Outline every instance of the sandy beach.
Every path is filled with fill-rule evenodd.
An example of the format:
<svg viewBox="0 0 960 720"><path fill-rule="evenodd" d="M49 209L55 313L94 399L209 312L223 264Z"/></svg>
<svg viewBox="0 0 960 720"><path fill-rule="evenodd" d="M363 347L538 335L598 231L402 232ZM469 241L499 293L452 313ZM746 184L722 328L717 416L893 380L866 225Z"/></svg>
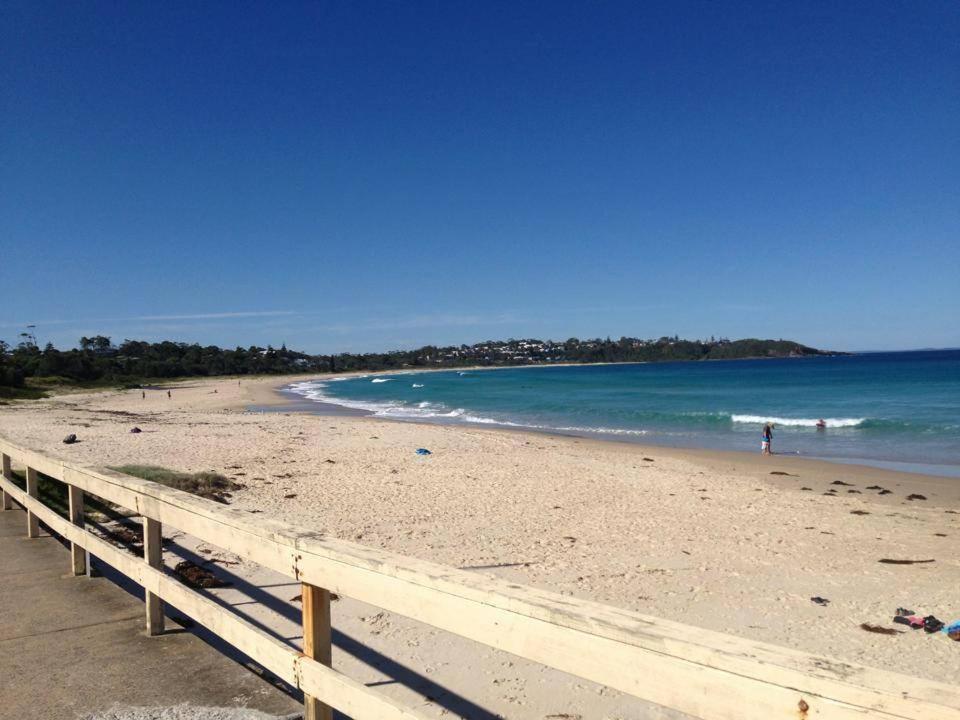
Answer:
<svg viewBox="0 0 960 720"><path fill-rule="evenodd" d="M890 623L896 608L906 607L948 622L960 619L960 556L960 481L789 457L675 449L530 433L282 411L286 400L275 391L290 378L190 380L153 389L76 394L0 406L0 435L49 454L96 465L153 464L186 471L215 470L246 485L231 498L233 507L274 517L341 538L697 626L920 677L952 682L960 673L960 643ZM344 599L336 605L334 621L343 634L333 662L350 674L408 700L416 695L439 716L641 718L639 706L618 694ZM288 583L269 591L278 603L261 620L287 637L296 637L296 585ZM264 590L270 578L243 562L217 569ZM175 538L184 550L223 560L228 555ZM862 622L904 631L894 635L872 634L860 628ZM67 447L60 440L74 432L81 442ZM887 564L884 560L933 560L918 564ZM810 602L815 595L830 600L826 607ZM223 595L243 592L240 581Z"/></svg>

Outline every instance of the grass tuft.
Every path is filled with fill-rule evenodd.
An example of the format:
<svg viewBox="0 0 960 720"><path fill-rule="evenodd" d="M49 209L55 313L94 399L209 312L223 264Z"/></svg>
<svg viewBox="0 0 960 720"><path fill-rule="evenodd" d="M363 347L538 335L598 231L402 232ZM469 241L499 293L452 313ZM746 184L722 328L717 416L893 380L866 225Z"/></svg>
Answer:
<svg viewBox="0 0 960 720"><path fill-rule="evenodd" d="M148 465L125 465L111 468L117 471L213 500L225 504L230 496L232 491L241 489L245 486L230 479L223 475L209 471L190 473L181 472L158 466Z"/></svg>
<svg viewBox="0 0 960 720"><path fill-rule="evenodd" d="M27 400L38 399L48 397L47 393L42 389L29 387L20 387L0 386L0 398L7 400L12 400L23 399Z"/></svg>

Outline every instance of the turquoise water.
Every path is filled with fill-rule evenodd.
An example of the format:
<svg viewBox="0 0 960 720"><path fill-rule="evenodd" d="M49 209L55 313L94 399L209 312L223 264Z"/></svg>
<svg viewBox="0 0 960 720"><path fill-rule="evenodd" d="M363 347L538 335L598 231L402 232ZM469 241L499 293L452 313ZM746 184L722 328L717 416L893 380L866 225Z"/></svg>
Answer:
<svg viewBox="0 0 960 720"><path fill-rule="evenodd" d="M774 452L877 464L906 464L912 469L960 476L960 351L923 351L796 359L528 368L377 375L296 383L289 390L315 402L332 403L395 419L511 427L640 441L651 444L758 451L763 422L775 422ZM821 417L828 425L823 431L814 426Z"/></svg>

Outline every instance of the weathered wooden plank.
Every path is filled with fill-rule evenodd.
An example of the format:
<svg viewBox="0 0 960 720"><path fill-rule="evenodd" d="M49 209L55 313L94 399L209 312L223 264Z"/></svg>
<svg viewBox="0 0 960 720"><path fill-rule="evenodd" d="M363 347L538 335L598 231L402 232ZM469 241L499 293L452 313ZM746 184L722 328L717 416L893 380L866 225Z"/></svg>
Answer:
<svg viewBox="0 0 960 720"><path fill-rule="evenodd" d="M2 465L2 477L12 481L11 457L5 453L2 454L0 454L0 465ZM0 496L2 496L2 509L7 510L12 509L12 496L8 494L5 490L0 490Z"/></svg>
<svg viewBox="0 0 960 720"><path fill-rule="evenodd" d="M68 467L63 470L65 481L87 492L137 512L224 548L229 548L247 559L291 577L295 577L296 540L287 524L265 519L262 527L249 522L249 514L157 484L111 471L77 467Z"/></svg>
<svg viewBox="0 0 960 720"><path fill-rule="evenodd" d="M162 559L162 527L161 523L148 517L144 517L143 529L144 545L144 559L149 567L162 571L163 564ZM164 630L164 615L163 602L157 594L145 590L146 622L147 633L151 636L161 634Z"/></svg>
<svg viewBox="0 0 960 720"><path fill-rule="evenodd" d="M303 582L301 594L303 639L303 654L308 658L315 660L328 667L332 666L331 615L330 591ZM304 701L305 707L304 720L333 720L333 709L312 695L305 695Z"/></svg>
<svg viewBox="0 0 960 720"><path fill-rule="evenodd" d="M32 450L24 448L16 448L15 451L7 453L13 458L17 459L21 465L33 468L39 472L52 478L58 479L62 479L63 469L63 462Z"/></svg>
<svg viewBox="0 0 960 720"><path fill-rule="evenodd" d="M83 492L78 488L68 485L68 514L70 522L82 529L85 523L83 511L84 507ZM74 576L80 576L86 574L86 554L84 548L76 542L71 542L71 571Z"/></svg>
<svg viewBox="0 0 960 720"><path fill-rule="evenodd" d="M507 651L707 719L795 717L803 702L810 717L822 714L837 718L892 717L929 720L959 716L960 694L955 686L890 673L696 628L514 584L304 532L284 523L257 519L194 496L114 472L62 463L59 471L84 490L123 505L304 582L338 592ZM33 453L0 441L0 448L19 459L40 462Z"/></svg>
<svg viewBox="0 0 960 720"><path fill-rule="evenodd" d="M37 470L27 465L26 470L26 491L27 495L34 498L38 498L38 475ZM27 512L27 538L39 538L39 524L37 516L28 509Z"/></svg>
<svg viewBox="0 0 960 720"><path fill-rule="evenodd" d="M222 605L194 591L133 555L70 523L10 483L14 497L30 508L54 531L70 541L85 545L99 558L165 601L176 607L284 681L325 702L356 720L426 720L426 716L400 705L358 682L308 657L235 614Z"/></svg>
<svg viewBox="0 0 960 720"><path fill-rule="evenodd" d="M404 706L378 693L373 692L361 683L304 656L297 658L297 672L300 679L301 687L307 689L314 696L325 700L337 710L353 720L424 720L427 716Z"/></svg>

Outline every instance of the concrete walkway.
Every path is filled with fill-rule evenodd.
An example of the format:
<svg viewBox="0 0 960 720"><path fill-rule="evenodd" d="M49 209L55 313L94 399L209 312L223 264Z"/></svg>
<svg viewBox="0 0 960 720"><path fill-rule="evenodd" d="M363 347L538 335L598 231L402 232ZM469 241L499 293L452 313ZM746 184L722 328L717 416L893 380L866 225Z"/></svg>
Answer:
<svg viewBox="0 0 960 720"><path fill-rule="evenodd" d="M144 603L105 578L68 577L69 552L54 538L42 532L40 539L26 539L26 514L20 508L0 512L0 720L72 720L117 706L171 706L183 703L211 707L246 707L281 716L302 712L301 705L192 634L167 621L172 630L163 636L149 637L144 634Z"/></svg>

